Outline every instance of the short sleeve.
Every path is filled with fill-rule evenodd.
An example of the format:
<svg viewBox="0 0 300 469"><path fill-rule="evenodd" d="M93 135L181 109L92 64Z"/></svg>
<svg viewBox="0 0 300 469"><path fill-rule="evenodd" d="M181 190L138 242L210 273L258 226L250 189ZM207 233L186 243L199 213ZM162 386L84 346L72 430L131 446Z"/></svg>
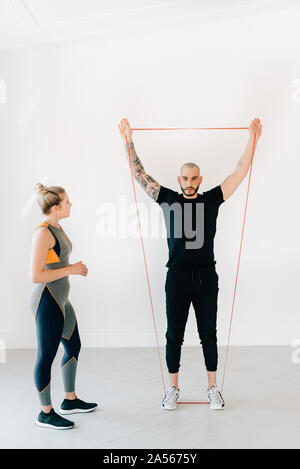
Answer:
<svg viewBox="0 0 300 469"><path fill-rule="evenodd" d="M206 192L204 192L205 196L215 203L218 208L224 201L223 194L221 187L221 185L219 185Z"/></svg>
<svg viewBox="0 0 300 469"><path fill-rule="evenodd" d="M155 201L159 204L160 204L164 202L171 203L175 200L178 195L178 193L172 190L161 185L157 200Z"/></svg>
<svg viewBox="0 0 300 469"><path fill-rule="evenodd" d="M166 189L165 187L161 185L160 188L157 199L156 200L157 203L159 204L163 202L164 200L165 202L166 193Z"/></svg>

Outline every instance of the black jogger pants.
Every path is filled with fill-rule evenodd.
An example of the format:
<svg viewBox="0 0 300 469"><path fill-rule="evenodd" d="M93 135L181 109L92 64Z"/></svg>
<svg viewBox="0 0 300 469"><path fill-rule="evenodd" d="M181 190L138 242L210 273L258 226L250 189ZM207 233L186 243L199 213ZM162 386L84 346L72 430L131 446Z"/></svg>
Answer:
<svg viewBox="0 0 300 469"><path fill-rule="evenodd" d="M216 371L218 358L217 347L216 321L217 317L218 279L218 275L215 269L215 265L199 268L192 267L184 270L168 268L165 285L166 299L167 329L165 336L167 340L166 345L166 360L169 373L177 373L180 366L181 347L183 343L185 329L191 302L195 311L198 332L204 355L205 364L207 371Z"/></svg>

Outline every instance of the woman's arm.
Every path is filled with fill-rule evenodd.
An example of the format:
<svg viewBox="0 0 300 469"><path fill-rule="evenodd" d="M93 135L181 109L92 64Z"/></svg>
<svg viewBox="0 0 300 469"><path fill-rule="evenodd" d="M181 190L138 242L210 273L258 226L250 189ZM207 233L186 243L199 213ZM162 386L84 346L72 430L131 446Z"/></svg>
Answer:
<svg viewBox="0 0 300 469"><path fill-rule="evenodd" d="M33 283L44 283L53 281L71 275L75 275L77 274L85 276L87 275L87 267L80 261L75 264L71 264L65 267L51 270L46 270L45 268L48 251L51 246L51 240L48 228L44 227L40 227L34 231L32 238L32 244L30 268L30 276Z"/></svg>

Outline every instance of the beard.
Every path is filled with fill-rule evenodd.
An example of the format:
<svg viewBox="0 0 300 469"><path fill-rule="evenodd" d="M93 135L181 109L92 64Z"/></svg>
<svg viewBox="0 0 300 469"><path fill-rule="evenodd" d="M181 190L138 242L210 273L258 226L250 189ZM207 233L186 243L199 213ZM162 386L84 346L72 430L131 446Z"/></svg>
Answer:
<svg viewBox="0 0 300 469"><path fill-rule="evenodd" d="M188 191L189 190L183 188L181 184L180 185L181 189L184 194L188 197L191 197L195 195L198 191L200 184L198 185L196 189L192 188L194 190Z"/></svg>

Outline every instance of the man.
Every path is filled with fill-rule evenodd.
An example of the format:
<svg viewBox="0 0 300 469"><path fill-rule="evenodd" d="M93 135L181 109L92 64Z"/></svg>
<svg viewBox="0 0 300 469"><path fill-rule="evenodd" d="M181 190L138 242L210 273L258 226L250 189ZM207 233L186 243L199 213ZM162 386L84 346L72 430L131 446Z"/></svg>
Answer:
<svg viewBox="0 0 300 469"><path fill-rule="evenodd" d="M218 361L216 328L218 287L218 275L216 271L213 245L219 206L232 195L247 175L251 162L254 139L256 145L261 135L262 127L260 120L256 117L251 123L249 129L250 136L244 152L233 171L221 184L199 195L198 190L203 180L198 166L194 163L186 163L181 167L178 179L182 194L160 185L156 180L146 173L142 164L136 153L132 137L132 130L127 119L123 118L118 127L123 138L127 138L133 172L135 178L150 197L162 207L167 228L167 237L169 252L168 268L165 285L167 323L166 342L166 360L170 378L170 385L162 402L162 407L169 410L176 409L179 396L178 379L181 351L190 306L192 302L195 312L198 332L202 346L208 378L208 398L212 409L224 409L224 401L216 382L217 361Z"/></svg>

